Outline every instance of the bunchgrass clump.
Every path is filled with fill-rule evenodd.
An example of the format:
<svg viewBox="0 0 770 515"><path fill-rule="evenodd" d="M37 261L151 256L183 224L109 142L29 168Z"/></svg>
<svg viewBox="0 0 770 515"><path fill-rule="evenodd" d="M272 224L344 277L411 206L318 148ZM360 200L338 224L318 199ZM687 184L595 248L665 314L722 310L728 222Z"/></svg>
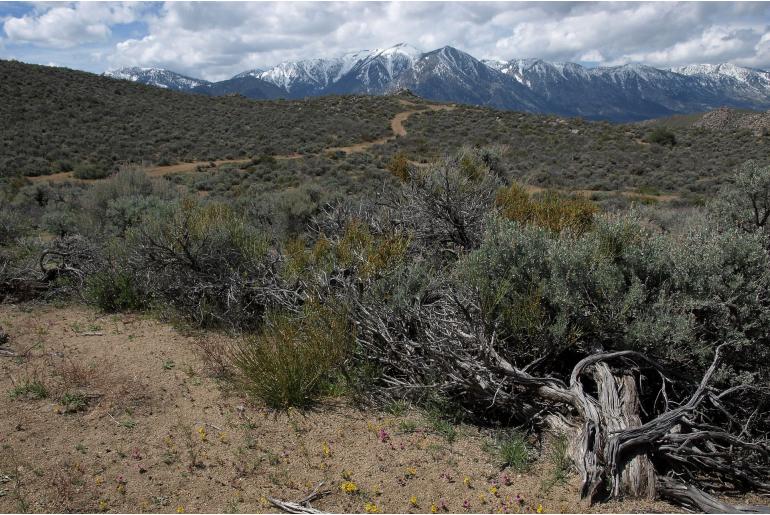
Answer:
<svg viewBox="0 0 770 515"><path fill-rule="evenodd" d="M62 395L60 401L65 413L73 413L85 410L88 405L88 398L81 392L67 392Z"/></svg>
<svg viewBox="0 0 770 515"><path fill-rule="evenodd" d="M286 409L290 407L308 407L322 394L331 390L328 383L338 378L338 371L351 351L353 342L352 330L344 315L327 306L311 303L304 307L300 314L272 313L267 315L265 327L259 335L244 339L234 350L234 363L241 373L243 385L247 391L274 409Z"/></svg>
<svg viewBox="0 0 770 515"><path fill-rule="evenodd" d="M48 398L48 391L44 384L37 380L33 380L14 386L9 393L10 397L13 399L29 399L36 400Z"/></svg>
<svg viewBox="0 0 770 515"><path fill-rule="evenodd" d="M510 467L518 472L525 472L529 467L532 460L532 450L526 439L525 435L518 431L512 431L499 434L495 442L494 447L495 453L502 466L506 467Z"/></svg>
<svg viewBox="0 0 770 515"><path fill-rule="evenodd" d="M554 479L559 483L565 483L571 469L571 461L568 452L568 440L565 435L561 434L552 439L549 455L549 460L553 468Z"/></svg>
<svg viewBox="0 0 770 515"><path fill-rule="evenodd" d="M452 443L458 438L458 431L455 423L442 413L434 409L427 412L427 420L430 426L433 430L444 438L445 438L448 443Z"/></svg>

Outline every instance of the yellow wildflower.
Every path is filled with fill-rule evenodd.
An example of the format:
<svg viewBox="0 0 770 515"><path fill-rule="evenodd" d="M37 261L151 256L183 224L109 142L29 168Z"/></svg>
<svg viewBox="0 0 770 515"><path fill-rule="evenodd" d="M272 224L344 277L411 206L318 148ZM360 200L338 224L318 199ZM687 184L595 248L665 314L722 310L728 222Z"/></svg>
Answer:
<svg viewBox="0 0 770 515"><path fill-rule="evenodd" d="M100 500L99 503L99 510L102 511L107 511L108 507L108 504L106 500Z"/></svg>
<svg viewBox="0 0 770 515"><path fill-rule="evenodd" d="M493 496L497 496L498 494L498 490L497 486L493 485L489 488L489 493L493 495Z"/></svg>
<svg viewBox="0 0 770 515"><path fill-rule="evenodd" d="M346 470L343 469L341 473L343 478L344 479L349 481L351 479L352 475L350 471Z"/></svg>
<svg viewBox="0 0 770 515"><path fill-rule="evenodd" d="M463 482L466 487L471 488L472 488L471 481L470 477L466 476L463 478Z"/></svg>
<svg viewBox="0 0 770 515"><path fill-rule="evenodd" d="M330 448L327 442L324 442L322 448L323 454L325 457L329 457L331 452Z"/></svg>
<svg viewBox="0 0 770 515"><path fill-rule="evenodd" d="M405 477L407 478L411 478L416 476L416 472L417 472L415 467L407 467L405 470Z"/></svg>
<svg viewBox="0 0 770 515"><path fill-rule="evenodd" d="M122 494L125 494L126 489L124 484L121 483L116 486L117 493L118 492Z"/></svg>
<svg viewBox="0 0 770 515"><path fill-rule="evenodd" d="M367 513L380 513L380 511L376 504L370 502L366 502L364 506L364 511Z"/></svg>
<svg viewBox="0 0 770 515"><path fill-rule="evenodd" d="M411 506L417 507L418 505L418 501L416 496L414 495L412 495L409 500Z"/></svg>
<svg viewBox="0 0 770 515"><path fill-rule="evenodd" d="M103 479L102 477L97 475L94 479L94 480L97 485L101 485L103 483Z"/></svg>
<svg viewBox="0 0 770 515"><path fill-rule="evenodd" d="M220 432L219 435L219 439L221 442L226 444L229 443L229 438L227 434L228 433Z"/></svg>
<svg viewBox="0 0 770 515"><path fill-rule="evenodd" d="M185 513L185 511L184 507L180 505L180 506L177 507L176 512L177 513Z"/></svg>
<svg viewBox="0 0 770 515"><path fill-rule="evenodd" d="M485 494L479 494L479 500L482 504L486 504L486 499L484 495Z"/></svg>
<svg viewBox="0 0 770 515"><path fill-rule="evenodd" d="M536 510L538 514L542 514L543 512L543 508L542 504L538 504L537 508Z"/></svg>
<svg viewBox="0 0 770 515"><path fill-rule="evenodd" d="M197 430L198 433L202 442L206 440L206 432L204 427L199 427Z"/></svg>
<svg viewBox="0 0 770 515"><path fill-rule="evenodd" d="M434 503L432 503L430 507L431 514L432 513L438 513L438 508L436 504Z"/></svg>
<svg viewBox="0 0 770 515"><path fill-rule="evenodd" d="M358 487L357 486L354 482L350 481L346 481L341 484L340 488L345 492L349 494L350 494L354 493L358 491Z"/></svg>

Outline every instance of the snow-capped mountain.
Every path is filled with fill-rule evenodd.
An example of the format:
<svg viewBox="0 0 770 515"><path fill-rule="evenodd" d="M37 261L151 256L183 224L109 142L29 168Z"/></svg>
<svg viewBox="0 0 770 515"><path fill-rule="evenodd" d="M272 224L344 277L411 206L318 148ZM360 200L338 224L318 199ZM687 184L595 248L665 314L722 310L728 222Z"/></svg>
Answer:
<svg viewBox="0 0 770 515"><path fill-rule="evenodd" d="M378 94L392 90L395 84L403 74L412 68L417 60L424 54L420 51L404 42L389 48L366 51L351 55L345 59L344 64L334 82L333 92L346 93L353 92L357 93Z"/></svg>
<svg viewBox="0 0 770 515"><path fill-rule="evenodd" d="M237 76L247 75L259 78L283 89L292 97L301 97L331 93L362 93L375 94L384 92L396 78L413 64L414 60L422 54L419 50L402 43L385 49L364 50L346 54L340 57L311 59L284 62L266 70L250 70Z"/></svg>
<svg viewBox="0 0 770 515"><path fill-rule="evenodd" d="M311 59L296 61L288 61L257 74L252 71L253 76L279 87L294 97L312 96L323 93L325 89L333 83L343 66L343 58L333 58L331 59Z"/></svg>
<svg viewBox="0 0 770 515"><path fill-rule="evenodd" d="M537 59L515 59L510 61L486 61L490 65L512 77L544 99L548 111L564 115L572 115L621 121L628 120L637 120L674 114L709 110L724 105L765 109L770 106L770 90L765 93L758 93L755 89L748 93L736 85L733 75L738 67L723 64L722 71L714 71L715 76L706 78L682 73L676 70L665 70L639 64L632 64L610 67L587 68L575 63L552 63Z"/></svg>
<svg viewBox="0 0 770 515"><path fill-rule="evenodd" d="M699 76L715 78L731 78L738 82L745 83L754 87L762 88L766 90L770 90L770 72L757 69L737 66L729 63L724 63L720 64L706 64L690 65L672 68L671 71L681 74L691 76Z"/></svg>
<svg viewBox="0 0 770 515"><path fill-rule="evenodd" d="M507 75L486 65L468 54L448 46L421 55L408 70L395 80L397 88L406 88L423 97L436 100L474 104L506 109L512 109L530 111L543 111L545 107L537 96Z"/></svg>
<svg viewBox="0 0 770 515"><path fill-rule="evenodd" d="M105 71L104 75L109 77L141 83L163 88L184 91L192 90L194 88L210 84L208 81L193 78L182 75L166 69L158 68L127 67Z"/></svg>
<svg viewBox="0 0 770 515"><path fill-rule="evenodd" d="M770 72L728 64L683 66L669 69L660 69L640 64L590 68L574 63L549 62L540 59L478 60L469 54L448 46L425 53L403 42L392 47L354 52L337 57L286 61L270 68L245 71L226 81L209 83L156 68L127 68L109 72L104 75L210 95L239 94L256 99L295 98L332 94L384 94L405 88L426 99L472 104L500 108L619 121L633 121L681 113L701 112L724 106L764 110L770 109Z"/></svg>
<svg viewBox="0 0 770 515"><path fill-rule="evenodd" d="M714 65L708 64L691 65L672 68L673 72L695 78L708 87L717 88L728 91L734 96L740 97L750 101L761 101L770 95L770 72L752 68L741 67L728 63Z"/></svg>

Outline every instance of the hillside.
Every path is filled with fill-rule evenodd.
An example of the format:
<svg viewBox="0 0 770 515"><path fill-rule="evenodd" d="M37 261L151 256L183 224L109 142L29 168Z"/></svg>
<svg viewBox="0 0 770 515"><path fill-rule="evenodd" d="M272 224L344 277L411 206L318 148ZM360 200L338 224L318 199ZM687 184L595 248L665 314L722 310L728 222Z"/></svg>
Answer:
<svg viewBox="0 0 770 515"><path fill-rule="evenodd" d="M382 152L388 155L402 150L414 159L434 157L449 152L461 144L486 145L494 143L507 146L505 161L511 175L533 185L575 190L584 189L609 191L638 189L699 195L713 193L719 185L732 175L735 167L749 158L767 162L770 151L770 137L757 135L747 130L716 130L689 126L672 129L676 139L673 145L654 143L651 139L653 128L634 124L618 125L605 122L588 122L584 120L475 109L459 109L455 111L416 115L407 122L408 135L388 145Z"/></svg>
<svg viewBox="0 0 770 515"><path fill-rule="evenodd" d="M394 98L328 97L304 101L282 101L258 102L236 96L215 98L186 94L67 69L31 65L10 61L0 61L0 118L6 121L0 129L0 176L25 175L44 175L83 166L111 169L120 162L169 162L185 160L203 160L267 154L313 152L326 147L376 139L389 133L389 119L401 109Z"/></svg>
<svg viewBox="0 0 770 515"><path fill-rule="evenodd" d="M397 114L427 108L427 103L413 96L337 96L300 100L255 101L236 96L213 98L165 90L74 71L2 61L0 67L8 79L0 84L0 108L4 119L13 121L0 129L2 146L0 172L3 176L52 174L80 168L96 170L95 177L109 172L125 161L162 165L176 162L258 158L266 156L292 156L298 163L258 165L281 175L283 167L295 167L316 178L331 173L343 178L362 161L338 149L391 136L391 122ZM403 122L407 134L366 147L366 169L384 172L392 156L403 151L412 161L429 161L464 144L480 145L499 144L507 147L502 164L509 175L534 185L576 190L631 190L707 194L733 173L734 166L748 159L766 159L770 152L770 138L747 131L730 131L688 127L675 127L676 145L662 145L646 141L652 128L638 125L621 125L479 108L459 105L453 110L418 113ZM221 180L241 182L240 176L231 174ZM207 191L219 178L209 177ZM337 153L334 157L319 155L331 150ZM255 166L245 164L246 173Z"/></svg>

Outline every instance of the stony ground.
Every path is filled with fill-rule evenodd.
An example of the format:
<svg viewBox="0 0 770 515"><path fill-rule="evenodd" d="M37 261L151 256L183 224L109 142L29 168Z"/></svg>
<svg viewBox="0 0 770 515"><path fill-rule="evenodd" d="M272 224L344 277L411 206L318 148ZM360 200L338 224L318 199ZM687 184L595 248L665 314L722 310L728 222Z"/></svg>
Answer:
<svg viewBox="0 0 770 515"><path fill-rule="evenodd" d="M227 381L219 379L214 350L228 344L227 338L214 334L188 334L142 315L104 315L87 308L42 305L0 306L0 326L10 334L10 348L21 356L0 359L0 512L276 512L267 499L300 500L322 480L329 493L313 503L317 509L338 512L570 512L590 509L577 503L575 477L556 482L547 452L524 474L501 468L490 444L490 431L468 426L440 427L415 410L391 413L359 409L344 400L329 399L310 412L275 413L244 397ZM596 505L589 510L608 512L666 512L674 509L663 502L631 502Z"/></svg>

